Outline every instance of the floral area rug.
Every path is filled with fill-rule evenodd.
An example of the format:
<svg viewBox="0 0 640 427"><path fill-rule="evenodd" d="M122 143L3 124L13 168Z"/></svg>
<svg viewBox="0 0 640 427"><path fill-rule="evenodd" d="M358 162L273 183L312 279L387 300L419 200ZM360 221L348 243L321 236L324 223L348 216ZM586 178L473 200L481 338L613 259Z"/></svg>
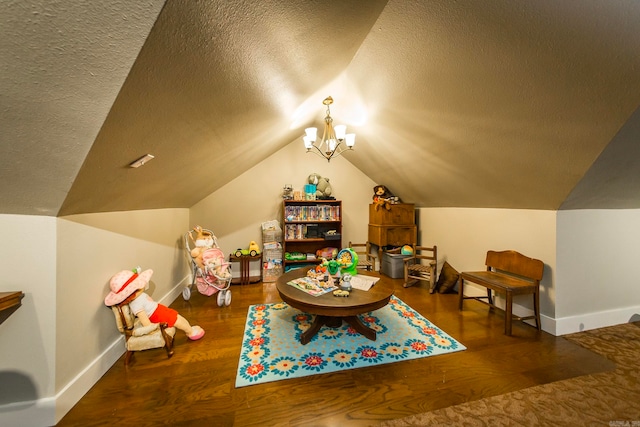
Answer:
<svg viewBox="0 0 640 427"><path fill-rule="evenodd" d="M354 330L345 321L339 329L323 326L307 345L302 345L299 340L301 334L311 325L314 316L300 311L284 303L254 305L249 307L236 379L236 387L240 387L279 380L384 364L460 351L466 348L399 299L392 296L388 306L359 316L363 323L377 332L376 341L369 340Z"/></svg>

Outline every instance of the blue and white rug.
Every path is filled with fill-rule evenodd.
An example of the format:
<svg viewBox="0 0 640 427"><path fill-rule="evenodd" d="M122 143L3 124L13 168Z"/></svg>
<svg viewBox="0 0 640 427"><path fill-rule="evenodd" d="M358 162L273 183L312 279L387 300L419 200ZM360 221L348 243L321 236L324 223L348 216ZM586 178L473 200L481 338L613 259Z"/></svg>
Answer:
<svg viewBox="0 0 640 427"><path fill-rule="evenodd" d="M249 307L236 379L236 387L240 387L279 380L384 364L460 351L466 348L399 299L392 296L388 306L360 316L363 323L377 331L376 341L372 341L361 335L344 322L340 328L322 327L307 345L301 345L299 336L313 323L313 315L304 313L284 303L254 305Z"/></svg>

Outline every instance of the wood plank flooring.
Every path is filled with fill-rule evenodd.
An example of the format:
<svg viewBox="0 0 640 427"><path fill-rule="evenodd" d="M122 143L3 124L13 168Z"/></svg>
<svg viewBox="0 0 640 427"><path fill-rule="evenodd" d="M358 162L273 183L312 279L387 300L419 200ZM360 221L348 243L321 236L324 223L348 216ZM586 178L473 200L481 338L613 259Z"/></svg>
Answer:
<svg viewBox="0 0 640 427"><path fill-rule="evenodd" d="M229 307L218 307L214 297L206 297L194 291L189 302L179 298L171 305L193 324L200 324L206 331L205 338L191 343L182 332L177 332L174 356L168 360L163 349L137 353L133 365L125 369L122 357L61 421L58 426L94 426L117 425L155 426L160 425L197 426L370 426L385 421L581 375L612 370L615 366L612 362L560 337L556 337L514 321L512 337L505 336L502 312L490 313L484 304L466 300L464 311L459 312L457 294L429 294L425 287L402 288L402 280L396 278L394 294L467 347L466 351L445 355L239 388L234 385L248 305L281 301L273 284L232 285L232 301Z"/></svg>

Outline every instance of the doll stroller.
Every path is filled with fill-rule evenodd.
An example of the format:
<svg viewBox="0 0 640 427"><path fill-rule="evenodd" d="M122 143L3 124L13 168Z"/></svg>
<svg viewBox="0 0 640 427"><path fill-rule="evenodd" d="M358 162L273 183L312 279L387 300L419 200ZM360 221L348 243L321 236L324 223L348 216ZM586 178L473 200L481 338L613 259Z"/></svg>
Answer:
<svg viewBox="0 0 640 427"><path fill-rule="evenodd" d="M218 246L216 237L211 230L196 227L194 230L198 233L198 237L194 239L191 232L187 232L184 237L185 241L185 247L192 266L192 283L186 286L183 290L183 296L184 300L189 300L191 295L191 290L194 284L200 293L207 296L217 294L217 302L218 306L228 306L231 302L231 292L230 287L232 279L232 274L230 268L230 263L225 260L224 254ZM194 258L194 254L199 255Z"/></svg>

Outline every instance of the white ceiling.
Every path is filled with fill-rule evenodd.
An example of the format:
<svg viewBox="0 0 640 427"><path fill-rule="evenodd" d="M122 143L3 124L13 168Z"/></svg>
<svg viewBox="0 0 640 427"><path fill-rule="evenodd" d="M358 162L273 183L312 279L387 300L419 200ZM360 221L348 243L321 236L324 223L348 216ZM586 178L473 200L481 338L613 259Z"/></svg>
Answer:
<svg viewBox="0 0 640 427"><path fill-rule="evenodd" d="M48 215L176 207L189 207L300 136L303 128L318 121L322 99L330 93L335 99L332 115L358 132L358 148L346 158L363 172L417 206L494 207L538 209L640 208L640 51L640 1L584 0L575 3L552 0L456 1L444 0L402 1L188 1L66 0L62 2L23 0L0 2L0 213ZM149 152L157 156L141 173L131 174L129 162ZM198 160L217 164L216 169L191 167Z"/></svg>

